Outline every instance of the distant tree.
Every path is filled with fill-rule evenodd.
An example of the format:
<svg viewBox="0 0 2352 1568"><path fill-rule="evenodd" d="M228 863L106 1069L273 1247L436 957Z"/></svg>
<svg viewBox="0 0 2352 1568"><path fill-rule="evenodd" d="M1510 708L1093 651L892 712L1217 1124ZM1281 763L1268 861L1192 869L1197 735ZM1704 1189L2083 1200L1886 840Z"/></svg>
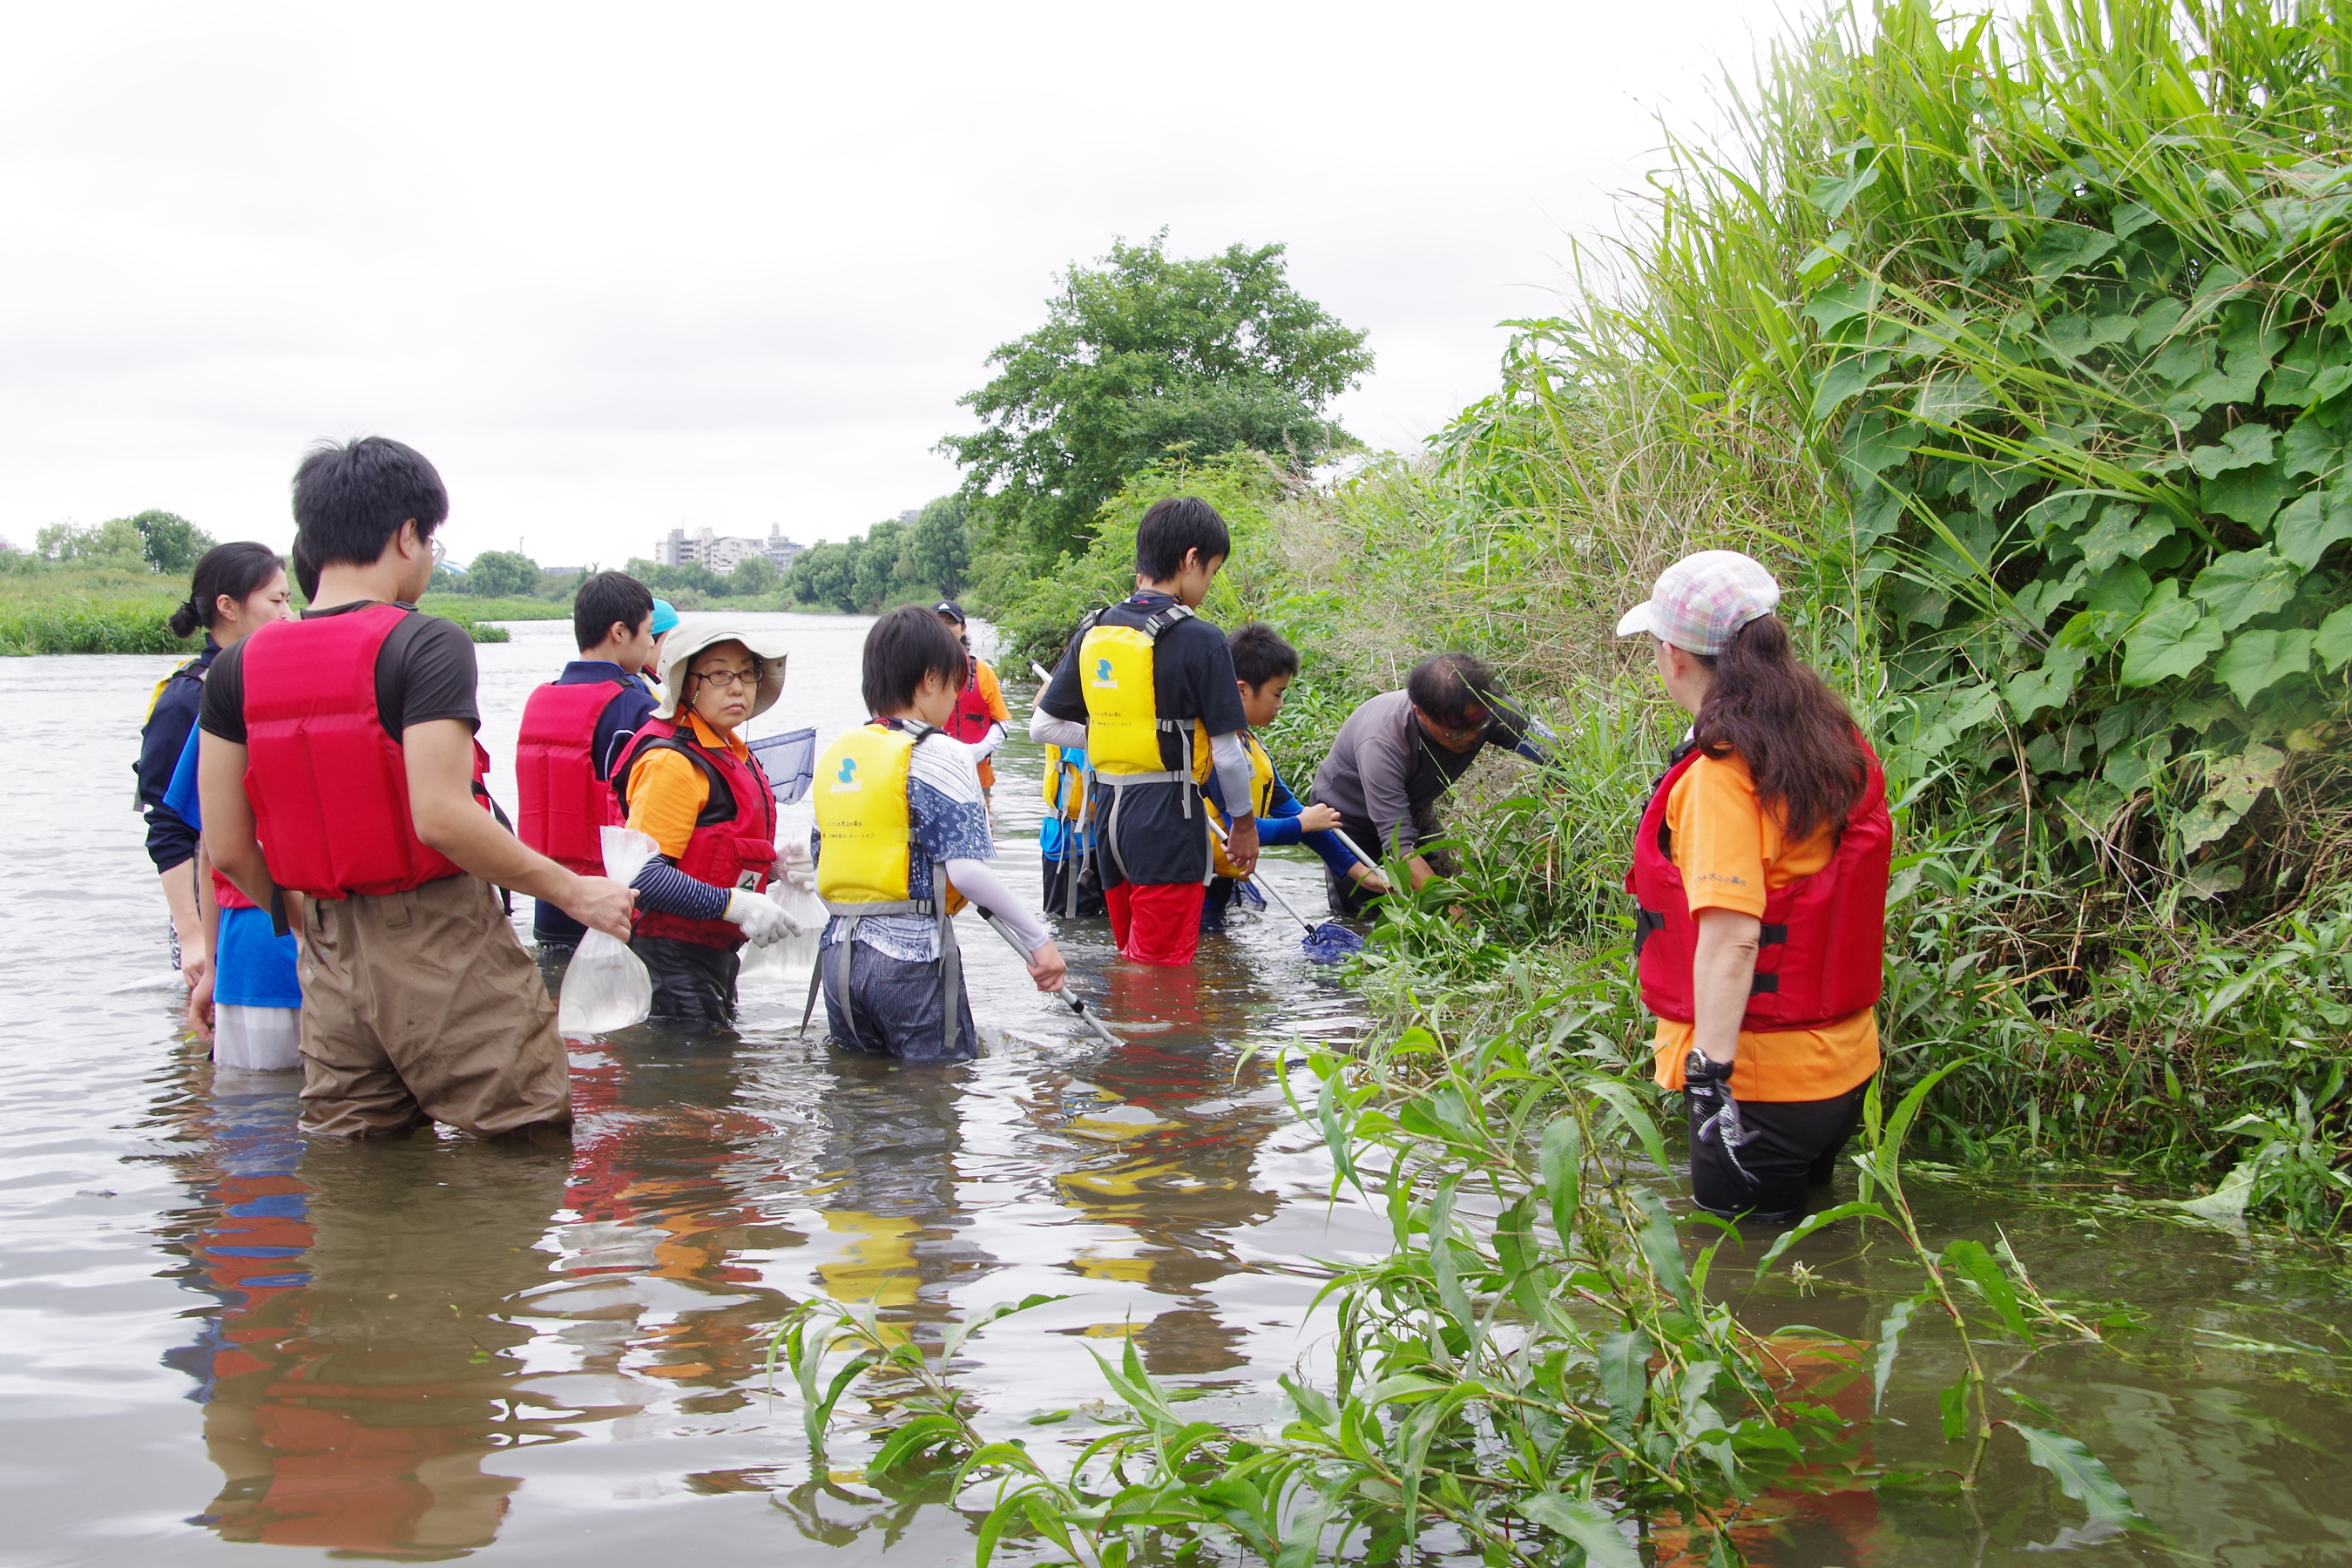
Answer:
<svg viewBox="0 0 2352 1568"><path fill-rule="evenodd" d="M967 470L961 493L986 535L1021 537L1044 559L1066 548L1083 552L1098 510L1129 477L1177 448L1200 458L1250 447L1306 468L1353 439L1323 415L1332 398L1358 384L1373 363L1363 331L1347 328L1288 284L1282 245L1233 246L1220 255L1192 260L1167 258L1164 231L1143 246L1115 243L1099 269L1071 266L1040 330L996 348L989 359L1001 374L961 400L987 426L975 435L945 437L939 447Z"/></svg>
<svg viewBox="0 0 2352 1568"><path fill-rule="evenodd" d="M534 561L520 552L492 550L478 553L469 565L467 574L469 592L483 597L513 597L535 595L540 585L541 568Z"/></svg>
<svg viewBox="0 0 2352 1568"><path fill-rule="evenodd" d="M764 555L751 555L739 560L727 579L727 591L732 595L750 597L762 596L775 590L779 574L772 562Z"/></svg>
<svg viewBox="0 0 2352 1568"><path fill-rule="evenodd" d="M102 563L127 567L145 565L145 540L128 518L117 518L97 526L67 521L44 526L36 532L37 553L51 561Z"/></svg>
<svg viewBox="0 0 2352 1568"><path fill-rule="evenodd" d="M865 542L855 538L845 542L824 542L810 547L796 559L788 582L795 602L831 611L853 614L858 607L856 588Z"/></svg>
<svg viewBox="0 0 2352 1568"><path fill-rule="evenodd" d="M622 570L644 584L656 595L666 596L684 593L716 595L727 592L726 581L700 562L689 562L675 566L658 564L644 558L631 558Z"/></svg>
<svg viewBox="0 0 2352 1568"><path fill-rule="evenodd" d="M192 569L197 559L216 542L211 535L178 515L160 510L146 510L126 520L142 539L142 553L155 572L176 574Z"/></svg>
<svg viewBox="0 0 2352 1568"><path fill-rule="evenodd" d="M467 574L465 571L444 564L436 565L427 591L447 593L463 593L467 591Z"/></svg>
<svg viewBox="0 0 2352 1568"><path fill-rule="evenodd" d="M908 525L895 519L873 525L866 532L856 566L852 595L859 611L871 614L904 597L898 594L899 548Z"/></svg>
<svg viewBox="0 0 2352 1568"><path fill-rule="evenodd" d="M922 508L912 526L907 530L900 547L899 589L906 597L953 597L962 592L972 560L966 519L967 506L961 495L937 498Z"/></svg>

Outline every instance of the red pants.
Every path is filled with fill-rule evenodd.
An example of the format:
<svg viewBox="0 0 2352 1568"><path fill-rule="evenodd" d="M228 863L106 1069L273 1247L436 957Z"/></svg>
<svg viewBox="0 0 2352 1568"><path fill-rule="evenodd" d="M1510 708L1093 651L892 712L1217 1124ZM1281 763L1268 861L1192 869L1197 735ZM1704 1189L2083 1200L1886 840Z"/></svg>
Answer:
<svg viewBox="0 0 2352 1568"><path fill-rule="evenodd" d="M1120 884L1103 892L1117 946L1121 955L1141 963L1180 967L1194 961L1199 941L1199 923L1206 888L1201 881L1178 884Z"/></svg>

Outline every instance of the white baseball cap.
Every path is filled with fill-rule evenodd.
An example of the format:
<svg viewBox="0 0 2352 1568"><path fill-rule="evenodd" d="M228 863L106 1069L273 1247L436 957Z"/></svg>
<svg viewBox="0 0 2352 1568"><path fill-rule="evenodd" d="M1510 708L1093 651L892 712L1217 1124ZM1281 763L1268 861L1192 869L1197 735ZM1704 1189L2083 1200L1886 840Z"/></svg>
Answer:
<svg viewBox="0 0 2352 1568"><path fill-rule="evenodd" d="M1717 550L1697 552L1672 564L1659 576L1650 599L1628 611L1617 624L1618 637L1647 634L1692 653L1710 657L1719 654L1740 627L1775 611L1781 596L1780 587L1769 571L1754 559L1737 552Z"/></svg>

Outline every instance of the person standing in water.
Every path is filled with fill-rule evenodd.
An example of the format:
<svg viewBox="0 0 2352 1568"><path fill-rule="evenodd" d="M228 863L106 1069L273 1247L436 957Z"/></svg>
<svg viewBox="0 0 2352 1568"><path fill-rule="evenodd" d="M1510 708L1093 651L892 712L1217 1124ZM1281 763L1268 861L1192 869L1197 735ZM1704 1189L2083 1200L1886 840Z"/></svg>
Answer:
<svg viewBox="0 0 2352 1568"><path fill-rule="evenodd" d="M992 802L992 787L995 778L992 757L1003 742L1012 718L994 668L971 651L966 618L958 603L943 599L933 611L965 647L969 668L958 694L956 706L945 728L951 737L973 748L984 800Z"/></svg>
<svg viewBox="0 0 2352 1568"><path fill-rule="evenodd" d="M198 778L202 730L192 727L163 797L163 805L198 836L193 868L202 936L197 951L206 959L192 984L185 1015L192 1033L212 1041L213 1059L223 1068L283 1072L299 1068L299 987L295 941L272 931L270 919L211 865L201 842L202 812ZM292 616L285 572L280 568L241 603L216 595L207 629L215 648L233 646L264 624ZM264 552L273 566L277 556L257 543L221 546L198 563L196 577L204 582L206 563L225 551Z"/></svg>
<svg viewBox="0 0 2352 1568"><path fill-rule="evenodd" d="M829 746L816 767L813 789L818 837L817 890L829 913L810 998L824 989L829 1039L842 1050L914 1062L960 1062L977 1056L980 1045L963 982L952 917L965 902L977 904L1013 931L1027 953L1029 972L1040 991L1059 991L1066 964L1043 922L1022 907L986 863L995 852L971 750L948 742L943 730L969 673L964 646L934 613L908 605L887 613L870 628L864 647L862 694L872 718Z"/></svg>
<svg viewBox="0 0 2352 1568"><path fill-rule="evenodd" d="M491 889L495 885L554 901L584 924L625 939L634 895L614 881L579 875L522 846L487 809L473 646L463 626L416 612L439 553L432 535L448 515L447 490L424 455L397 441L373 437L314 447L294 476L297 552L319 571L319 594L299 621L268 624L218 656L205 684L199 777L207 852L239 891L303 932L303 1130L349 1138L400 1134L434 1121L481 1136L569 1129L569 1071L551 1000Z"/></svg>
<svg viewBox="0 0 2352 1568"><path fill-rule="evenodd" d="M1092 769L1097 856L1107 908L1119 953L1140 963L1167 966L1189 965L1196 955L1204 893L1212 868L1207 817L1195 778L1195 737L1204 733L1224 800L1234 804L1224 852L1243 876L1254 871L1259 850L1250 763L1241 735L1247 726L1225 637L1195 612L1232 551L1228 529L1213 506L1195 497L1155 501L1139 522L1135 545L1136 593L1087 619L1040 696L1029 734L1042 744L1085 748Z"/></svg>
<svg viewBox="0 0 2352 1568"><path fill-rule="evenodd" d="M612 783L614 768L657 703L637 673L655 659L655 598L643 584L621 572L603 572L585 578L574 593L572 621L579 655L555 679L534 689L525 703L517 745L518 834L526 845L583 876L602 874L602 827L623 824L623 809ZM568 951L585 934L585 927L543 899L535 902L532 931L541 950Z"/></svg>
<svg viewBox="0 0 2352 1568"><path fill-rule="evenodd" d="M658 852L635 879L639 905L632 947L652 977L654 1017L723 1026L734 1018L740 947L747 939L767 946L798 929L764 890L777 868L777 800L762 766L738 731L781 699L785 673L785 648L772 637L713 616L685 618L665 641L662 697L614 776L629 827L652 838Z"/></svg>
<svg viewBox="0 0 2352 1568"><path fill-rule="evenodd" d="M1621 619L1618 635L1652 637L1662 681L1695 721L1654 789L1638 827L1628 888L1638 902L1636 950L1643 1003L1655 1016L1655 1080L1685 1095L1694 1200L1712 1213L1787 1224L1806 1211L1809 1189L1828 1184L1881 1058L1874 1008L1881 994L1891 829L1882 770L1840 699L1792 653L1775 581L1761 564L1741 553L1710 550L1679 561L1660 576L1651 598Z"/></svg>
<svg viewBox="0 0 2352 1568"><path fill-rule="evenodd" d="M187 637L202 627L206 633L205 645L194 658L175 668L156 687L142 730L135 800L148 825L145 845L166 900L174 963L194 990L211 954L203 934L196 871L197 829L167 804L166 794L196 722L205 680L219 651L266 621L283 617L289 597L283 566L275 551L256 542L215 545L195 563L189 597L173 611L168 623L174 637Z"/></svg>

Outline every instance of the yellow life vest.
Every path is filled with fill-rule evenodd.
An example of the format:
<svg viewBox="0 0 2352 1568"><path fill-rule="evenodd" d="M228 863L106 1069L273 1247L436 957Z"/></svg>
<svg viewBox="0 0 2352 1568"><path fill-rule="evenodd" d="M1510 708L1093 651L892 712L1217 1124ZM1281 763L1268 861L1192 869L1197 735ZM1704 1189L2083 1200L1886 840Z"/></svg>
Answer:
<svg viewBox="0 0 2352 1568"><path fill-rule="evenodd" d="M1265 818L1272 807L1276 773L1269 755L1252 732L1244 730L1241 736L1251 768L1251 814L1257 818ZM1210 740L1204 726L1196 721L1192 753L1192 773L1196 784L1205 785L1214 766ZM1240 880L1246 875L1227 858L1223 838L1212 835L1212 856L1216 875ZM1203 802L1221 832L1230 832L1232 813L1219 807L1203 791Z"/></svg>
<svg viewBox="0 0 2352 1568"><path fill-rule="evenodd" d="M1084 817L1087 798L1085 771L1068 758L1085 753L1075 749L1066 752L1060 746L1048 746L1042 794L1045 800L1056 816L1068 820L1078 820Z"/></svg>
<svg viewBox="0 0 2352 1568"><path fill-rule="evenodd" d="M824 847L818 868L818 895L832 914L856 917L935 913L942 892L950 916L965 901L946 885L944 866L933 867L932 887L918 890L909 886L912 838L909 785L913 752L923 737L941 731L895 728L870 722L845 733L829 747L816 766L811 795Z"/></svg>
<svg viewBox="0 0 2352 1568"><path fill-rule="evenodd" d="M1182 769L1169 769L1160 743L1163 731L1189 740L1189 731L1177 721L1161 719L1157 710L1154 680L1154 646L1159 634L1193 612L1179 603L1151 613L1141 626L1113 625L1098 619L1083 634L1077 657L1080 685L1087 709L1089 763L1097 776L1115 787L1148 783L1183 782L1190 778L1190 757Z"/></svg>

